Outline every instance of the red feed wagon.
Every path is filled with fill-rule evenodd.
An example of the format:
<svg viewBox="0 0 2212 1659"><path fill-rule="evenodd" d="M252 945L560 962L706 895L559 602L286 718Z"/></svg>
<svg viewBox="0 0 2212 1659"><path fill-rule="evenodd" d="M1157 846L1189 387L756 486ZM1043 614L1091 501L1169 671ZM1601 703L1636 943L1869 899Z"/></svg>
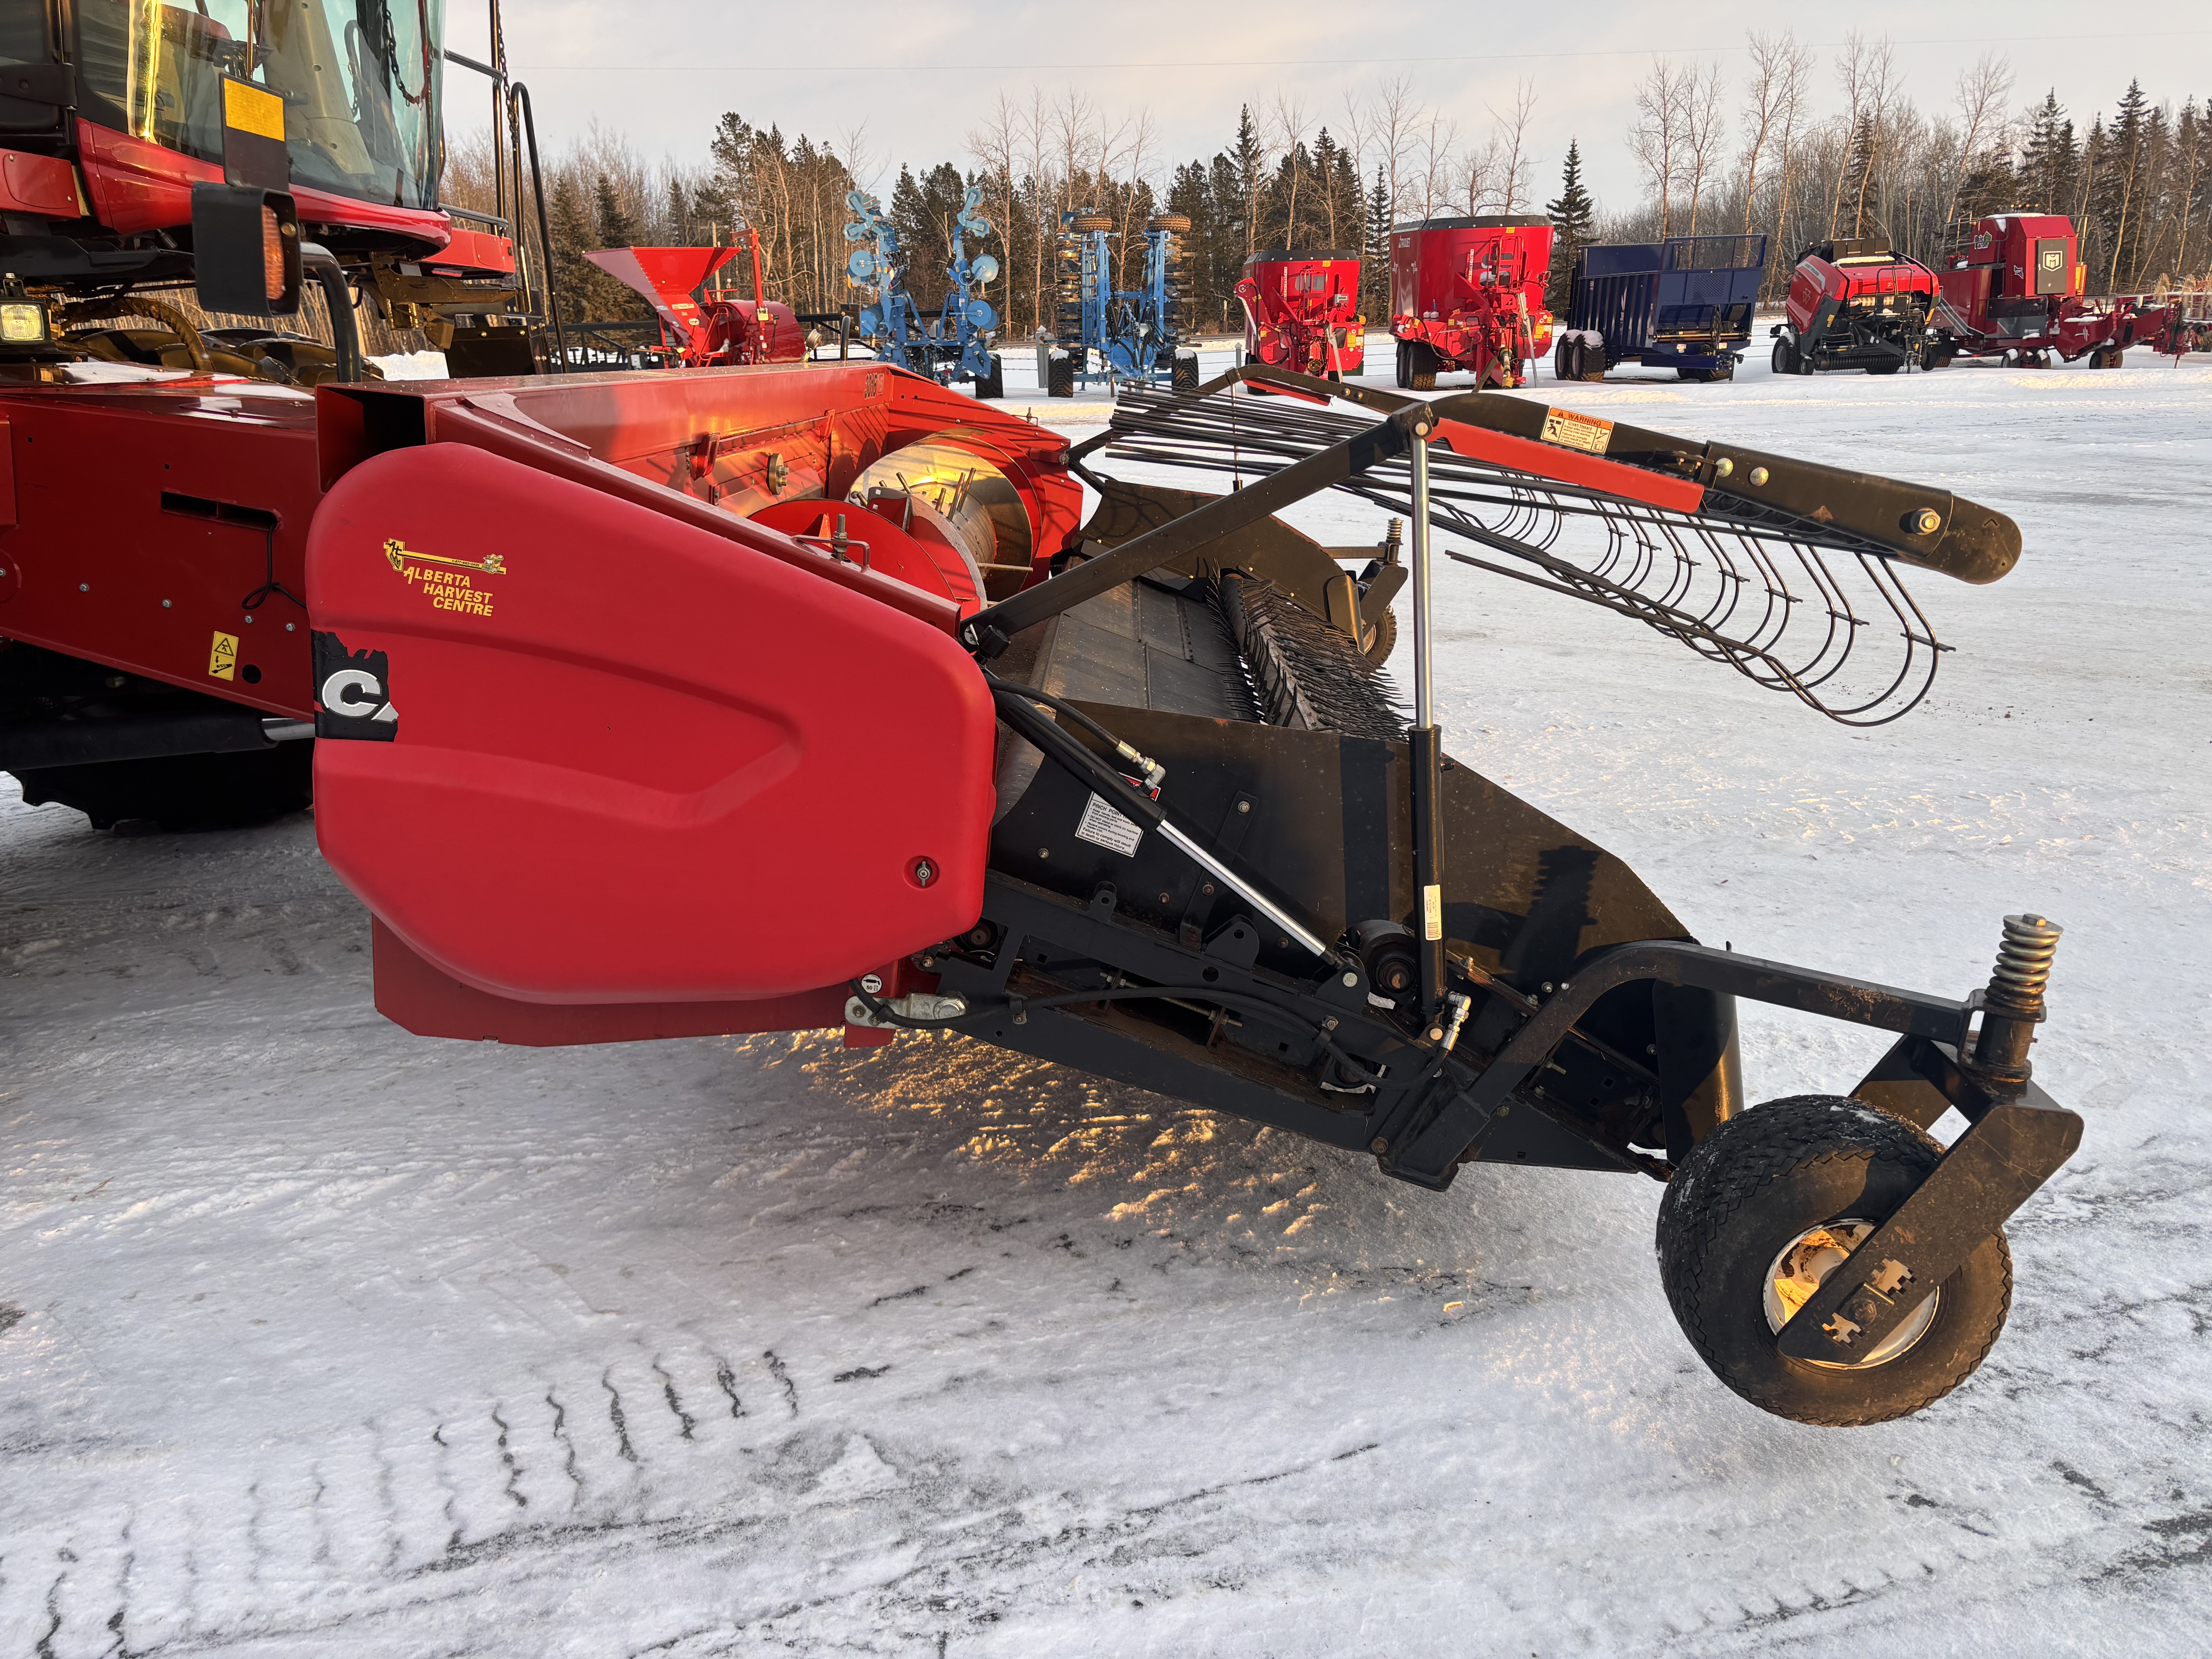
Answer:
<svg viewBox="0 0 2212 1659"><path fill-rule="evenodd" d="M1332 380L1364 373L1364 319L1356 315L1361 266L1358 253L1340 250L1260 251L1249 257L1236 291L1246 315L1245 349L1248 359Z"/></svg>
<svg viewBox="0 0 2212 1659"><path fill-rule="evenodd" d="M1534 360L1548 351L1553 319L1543 303L1555 228L1548 220L1504 216L1436 217L1398 227L1392 235L1391 331L1397 342L1396 384L1407 389L1431 389L1439 373L1474 374L1477 387L1516 387L1525 382Z"/></svg>

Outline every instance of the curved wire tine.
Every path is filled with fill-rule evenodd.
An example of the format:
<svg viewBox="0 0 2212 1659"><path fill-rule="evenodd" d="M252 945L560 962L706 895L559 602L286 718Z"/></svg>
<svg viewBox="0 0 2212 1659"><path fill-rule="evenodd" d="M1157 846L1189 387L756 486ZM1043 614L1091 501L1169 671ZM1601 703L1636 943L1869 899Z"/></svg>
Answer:
<svg viewBox="0 0 2212 1659"><path fill-rule="evenodd" d="M1431 455L1431 519L1437 527L1529 567L1521 571L1454 551L1453 558L1632 617L1710 659L1724 662L1763 688L1782 690L1843 724L1871 726L1897 717L1924 698L1943 647L1886 554L1841 535L1823 537L1801 521L1669 511L1438 451ZM1225 420L1180 409L1149 410L1129 396L1115 416L1117 454L1163 465L1266 477L1364 424L1357 416L1249 400ZM1894 620L1904 651L1893 674L1870 696L1829 692L1869 633L1842 578L1822 555L1842 550ZM1398 460L1339 487L1393 512L1410 512L1407 465Z"/></svg>

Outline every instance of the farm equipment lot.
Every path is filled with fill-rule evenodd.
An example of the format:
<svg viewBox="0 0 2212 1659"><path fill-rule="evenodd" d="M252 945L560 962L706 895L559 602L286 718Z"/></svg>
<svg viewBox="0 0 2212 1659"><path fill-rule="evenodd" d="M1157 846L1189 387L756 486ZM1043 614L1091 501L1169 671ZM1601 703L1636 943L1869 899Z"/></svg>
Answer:
<svg viewBox="0 0 2212 1659"><path fill-rule="evenodd" d="M245 834L96 839L76 813L0 796L0 1109L9 1170L0 1245L0 1653L716 1653L1437 1652L1649 1653L2010 1651L2185 1652L2198 1639L2212 1502L2200 1422L2212 1286L2199 1189L2212 1146L2203 941L2212 868L2212 607L2203 596L2207 364L2131 354L2124 368L1775 380L1755 356L1729 386L1535 385L1542 400L1949 487L2016 516L2028 550L2008 581L1942 607L1954 658L1916 717L1868 733L1830 726L1608 619L1448 564L1438 572L1439 701L1454 751L1629 859L1698 936L1895 984L1969 987L1986 975L1990 916L2033 908L2066 925L2039 1079L2089 1120L2082 1150L2014 1223L2014 1322L1976 1379L1919 1418L1843 1435L1771 1419L1713 1385L1669 1316L1650 1262L1658 1188L1602 1176L1472 1167L1443 1195L1386 1182L1364 1159L946 1037L847 1053L830 1033L538 1051L412 1039L370 1007L365 914L322 865L306 817ZM1747 1006L1744 1062L1757 1100L1858 1074L1886 1038ZM1372 515L1326 499L1287 515L1328 542L1372 538Z"/></svg>

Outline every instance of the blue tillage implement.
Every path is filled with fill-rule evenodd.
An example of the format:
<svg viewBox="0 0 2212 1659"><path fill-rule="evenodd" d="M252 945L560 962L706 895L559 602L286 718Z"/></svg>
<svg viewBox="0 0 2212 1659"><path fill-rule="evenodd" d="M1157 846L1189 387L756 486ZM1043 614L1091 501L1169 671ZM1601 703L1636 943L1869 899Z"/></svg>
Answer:
<svg viewBox="0 0 2212 1659"><path fill-rule="evenodd" d="M1573 275L1570 325L1559 337L1554 365L1561 380L1595 380L1621 362L1677 369L1686 380L1730 379L1749 337L1766 259L1766 236L1747 235L1675 239L1656 244L1597 245L1579 250Z"/></svg>

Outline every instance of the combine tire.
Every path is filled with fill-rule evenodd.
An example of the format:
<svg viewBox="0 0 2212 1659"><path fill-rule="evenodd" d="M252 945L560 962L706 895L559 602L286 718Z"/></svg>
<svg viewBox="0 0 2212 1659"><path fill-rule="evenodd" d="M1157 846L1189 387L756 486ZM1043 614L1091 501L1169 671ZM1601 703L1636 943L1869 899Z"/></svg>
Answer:
<svg viewBox="0 0 2212 1659"><path fill-rule="evenodd" d="M17 771L26 805L61 804L85 813L95 830L106 830L128 821L147 822L171 832L252 827L307 808L312 800L312 741L301 740L277 744L265 750L182 756Z"/></svg>
<svg viewBox="0 0 2212 1659"><path fill-rule="evenodd" d="M1171 371L1170 389L1178 393L1195 392L1200 384L1199 356L1194 352L1180 352L1175 355Z"/></svg>
<svg viewBox="0 0 2212 1659"><path fill-rule="evenodd" d="M1715 1375L1740 1395L1774 1414L1813 1425L1843 1426L1884 1422L1917 1411L1948 1393L1979 1367L2003 1325L2011 1297L2011 1257L2002 1233L1992 1234L1887 1343L1855 1364L1806 1364L1781 1355L1774 1335L1818 1283L1918 1187L1942 1157L1941 1146L1914 1127L1849 1098L1802 1096L1767 1103L1723 1123L1694 1148L1674 1173L1660 1208L1656 1246L1663 1288L1683 1331Z"/></svg>
<svg viewBox="0 0 2212 1659"><path fill-rule="evenodd" d="M1055 398L1073 398L1074 394L1074 366L1072 357L1056 353L1048 362L1047 395Z"/></svg>

